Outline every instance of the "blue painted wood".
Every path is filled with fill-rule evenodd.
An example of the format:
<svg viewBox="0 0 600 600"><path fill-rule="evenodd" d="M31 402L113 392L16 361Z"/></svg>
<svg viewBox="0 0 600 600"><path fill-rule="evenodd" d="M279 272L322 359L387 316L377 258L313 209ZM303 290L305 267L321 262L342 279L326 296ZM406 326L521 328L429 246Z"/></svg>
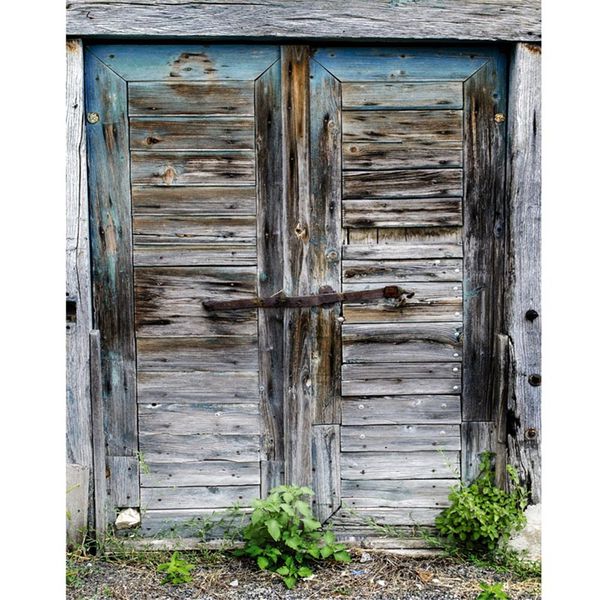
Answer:
<svg viewBox="0 0 600 600"><path fill-rule="evenodd" d="M138 450L133 295L132 285L133 275L131 237L131 209L129 163L129 142L126 82L87 51L85 57L85 101L87 114L97 113L99 121L86 123L88 156L93 303L94 326L101 333L102 392L104 404L107 462L114 467L108 484L119 482L120 502L126 501L126 506L139 506L139 483L135 471L127 469L127 461L120 458L134 459Z"/></svg>
<svg viewBox="0 0 600 600"><path fill-rule="evenodd" d="M113 44L111 45L91 45L88 49L107 65L127 81L190 80L255 80L279 58L279 46L243 45L200 45L196 44L142 45Z"/></svg>
<svg viewBox="0 0 600 600"><path fill-rule="evenodd" d="M421 48L408 47L381 47L377 48L349 47L326 47L317 49L314 53L313 57L341 81L413 81L446 80L464 81L485 64L495 53L479 49Z"/></svg>

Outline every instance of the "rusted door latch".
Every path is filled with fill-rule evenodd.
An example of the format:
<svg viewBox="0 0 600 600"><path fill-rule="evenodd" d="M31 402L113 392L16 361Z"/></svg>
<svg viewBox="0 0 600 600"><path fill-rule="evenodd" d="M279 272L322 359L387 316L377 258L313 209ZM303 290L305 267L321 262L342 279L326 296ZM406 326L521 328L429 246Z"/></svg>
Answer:
<svg viewBox="0 0 600 600"><path fill-rule="evenodd" d="M385 298L397 298L402 304L406 299L414 297L414 292L409 292L396 286L386 286L381 288L348 292L336 292L329 286L325 286L319 289L319 294L300 296L287 296L283 291L270 297L262 298L258 297L229 300L206 300L201 302L206 310L234 310L256 308L300 308L334 304L338 302L355 302Z"/></svg>

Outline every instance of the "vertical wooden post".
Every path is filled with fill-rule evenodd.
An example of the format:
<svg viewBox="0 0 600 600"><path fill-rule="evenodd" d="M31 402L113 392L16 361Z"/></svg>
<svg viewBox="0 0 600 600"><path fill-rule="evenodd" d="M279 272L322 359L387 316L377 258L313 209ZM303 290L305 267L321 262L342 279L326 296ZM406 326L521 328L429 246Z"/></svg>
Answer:
<svg viewBox="0 0 600 600"><path fill-rule="evenodd" d="M530 493L531 500L534 504L541 500L541 342L540 293L541 169L541 108L540 104L541 82L541 46L534 44L518 43L514 47L510 72L508 128L508 144L509 150L507 198L508 207L507 262L504 285L506 292L505 312L506 330L512 345L513 355L512 376L508 401L507 425L509 462L514 465Z"/></svg>
<svg viewBox="0 0 600 600"><path fill-rule="evenodd" d="M91 286L89 240L88 202L85 131L84 127L83 48L81 39L71 39L66 42L66 244L66 297L67 309L66 338L66 429L67 463L92 469L91 415L89 385L89 332L92 326L91 307ZM93 517L90 505L89 518Z"/></svg>
<svg viewBox="0 0 600 600"><path fill-rule="evenodd" d="M102 378L100 332L94 329L90 334L90 360L92 419L93 457L93 471L96 539L100 549L102 546L101 542L106 532L106 460L104 426L104 414L102 390Z"/></svg>

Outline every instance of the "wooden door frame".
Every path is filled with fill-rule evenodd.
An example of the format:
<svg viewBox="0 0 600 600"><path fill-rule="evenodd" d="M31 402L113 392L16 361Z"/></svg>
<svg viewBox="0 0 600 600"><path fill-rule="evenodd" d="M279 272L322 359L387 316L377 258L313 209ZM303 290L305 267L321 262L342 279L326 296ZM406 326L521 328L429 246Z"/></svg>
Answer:
<svg viewBox="0 0 600 600"><path fill-rule="evenodd" d="M284 43L292 41L356 41L376 43L428 40L447 43L472 40L508 43L510 56L507 122L507 141L505 250L506 265L501 278L504 291L503 328L498 332L499 366L492 419L483 421L475 437L485 446L505 450L507 461L516 467L534 502L541 501L540 462L541 431L540 406L541 336L540 317L540 209L541 205L540 112L541 47L540 4L538 0L514 3L507 12L505 2L484 3L474 0L446 9L429 0L418 3L378 2L355 0L316 9L314 3L296 2L292 8L274 0L245 4L226 2L194 3L99 3L86 0L75 0L67 5L67 81L66 110L67 160L67 299L70 305L67 335L67 431L68 463L81 465L90 475L93 470L92 408L90 394L91 271L88 228L87 155L84 131L83 50L84 40L112 36L133 41L195 37L193 41L247 40ZM93 522L93 502L89 502L89 523ZM198 20L198 9L202 9L202 20Z"/></svg>

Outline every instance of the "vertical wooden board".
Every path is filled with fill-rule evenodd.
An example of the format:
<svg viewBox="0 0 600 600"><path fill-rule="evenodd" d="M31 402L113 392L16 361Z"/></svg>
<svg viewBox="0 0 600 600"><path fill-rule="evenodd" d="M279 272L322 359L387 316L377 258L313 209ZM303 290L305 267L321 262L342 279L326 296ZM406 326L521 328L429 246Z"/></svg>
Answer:
<svg viewBox="0 0 600 600"><path fill-rule="evenodd" d="M88 523L88 514L89 496L88 496L90 473L90 469L86 466L74 464L66 464L66 537L68 547L75 547L81 544L84 540L86 534Z"/></svg>
<svg viewBox="0 0 600 600"><path fill-rule="evenodd" d="M492 348L494 332L501 329L502 293L501 281L504 225L505 124L502 120L506 112L505 83L505 59L499 53L464 83L465 102L464 141L465 145L464 184L465 188L463 224L464 254L464 346L463 419L469 421L488 421L492 419L493 360Z"/></svg>
<svg viewBox="0 0 600 600"><path fill-rule="evenodd" d="M137 425L133 296L133 279L131 225L131 210L128 143L127 96L126 82L90 54L86 52L86 112L97 113L99 120L95 123L87 122L87 131L93 290L94 324L101 334L103 386L107 453L109 457L134 457L137 451ZM123 495L131 500L138 495L137 483L118 470L124 465L121 460L111 471L113 479L130 483L131 487L123 490Z"/></svg>
<svg viewBox="0 0 600 600"><path fill-rule="evenodd" d="M284 291L289 294L300 295L310 293L313 281L309 263L310 206L308 94L309 90L308 46L283 46L281 62L282 73L283 123L283 144L285 158L283 162L284 225L283 230L284 270L283 275ZM311 329L311 309L285 309L284 314L284 442L285 481L289 484L312 485L311 430L313 397L311 375L311 344L307 336Z"/></svg>
<svg viewBox="0 0 600 600"><path fill-rule="evenodd" d="M462 423L461 431L462 441L461 464L461 473L462 481L466 483L470 483L478 476L480 469L480 455L484 452L493 450L494 442L494 423L486 421L479 422L473 421Z"/></svg>
<svg viewBox="0 0 600 600"><path fill-rule="evenodd" d="M117 508L134 507L140 507L139 484L139 466L137 457L123 456L109 456L107 460L110 477L110 501L113 507Z"/></svg>
<svg viewBox="0 0 600 600"><path fill-rule="evenodd" d="M340 507L341 497L340 439L340 426L336 424L321 425L315 424L312 428L313 488L315 494L313 504L315 514L320 521L325 521Z"/></svg>
<svg viewBox="0 0 600 600"><path fill-rule="evenodd" d="M509 461L516 467L521 479L530 491L531 501L537 504L541 499L541 387L535 377L541 374L541 318L537 315L541 314L540 263L541 186L541 113L540 98L541 76L541 47L533 44L517 44L512 57L511 67L508 128L510 160L508 170L508 258L505 278L506 296L506 330L512 342L513 374L508 402L508 437Z"/></svg>
<svg viewBox="0 0 600 600"><path fill-rule="evenodd" d="M102 391L102 376L100 332L94 329L90 334L90 396L92 412L93 473L95 516L95 530L97 538L102 538L106 531L107 488L106 473L107 469L104 427L104 411Z"/></svg>
<svg viewBox="0 0 600 600"><path fill-rule="evenodd" d="M337 291L341 291L341 253L342 239L341 216L341 131L342 127L341 104L341 84L317 62L310 60L310 215L309 232L310 272L315 280L313 294L321 286L328 286ZM322 307L312 319L314 323L314 348L319 358L311 360L313 388L313 424L341 423L341 324L339 318L341 314L341 304L336 304L331 307Z"/></svg>
<svg viewBox="0 0 600 600"><path fill-rule="evenodd" d="M89 400L89 331L92 327L91 306L91 279L89 253L89 235L85 129L84 125L83 50L81 40L68 40L66 44L66 100L67 104L66 117L66 290L67 313L66 334L66 428L67 462L92 467L91 414Z"/></svg>
<svg viewBox="0 0 600 600"><path fill-rule="evenodd" d="M282 182L283 154L282 145L281 64L278 60L255 83L256 178L257 228L257 255L258 265L257 292L260 297L269 297L283 289L283 193ZM264 429L261 468L261 495L266 496L271 488L281 485L284 454L283 325L283 309L258 311L259 377L260 404Z"/></svg>

